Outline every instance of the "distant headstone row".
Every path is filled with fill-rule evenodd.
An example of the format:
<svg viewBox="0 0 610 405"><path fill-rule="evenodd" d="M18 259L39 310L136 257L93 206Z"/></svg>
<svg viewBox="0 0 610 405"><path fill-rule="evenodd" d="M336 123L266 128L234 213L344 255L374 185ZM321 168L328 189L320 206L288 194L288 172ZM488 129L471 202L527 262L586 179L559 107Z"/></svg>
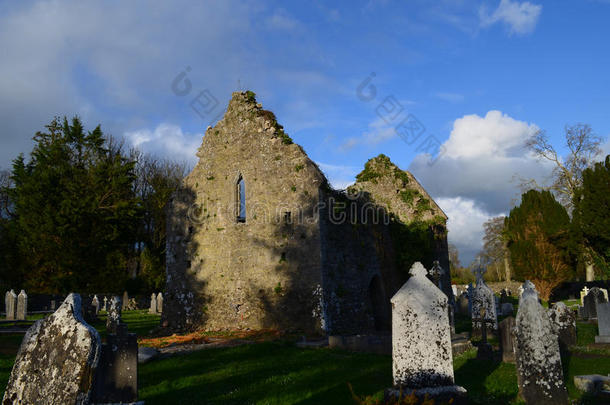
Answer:
<svg viewBox="0 0 610 405"><path fill-rule="evenodd" d="M5 311L7 320L26 320L27 317L28 297L23 289L17 296L13 289L5 293Z"/></svg>
<svg viewBox="0 0 610 405"><path fill-rule="evenodd" d="M608 302L608 294L607 290L596 287L589 289L585 286L580 293L581 299L581 306L579 306L579 317L586 320L593 319L597 319L597 308L598 304Z"/></svg>
<svg viewBox="0 0 610 405"><path fill-rule="evenodd" d="M159 292L156 296L154 292L151 295L149 311L150 314L161 314L163 309L163 296L161 292Z"/></svg>

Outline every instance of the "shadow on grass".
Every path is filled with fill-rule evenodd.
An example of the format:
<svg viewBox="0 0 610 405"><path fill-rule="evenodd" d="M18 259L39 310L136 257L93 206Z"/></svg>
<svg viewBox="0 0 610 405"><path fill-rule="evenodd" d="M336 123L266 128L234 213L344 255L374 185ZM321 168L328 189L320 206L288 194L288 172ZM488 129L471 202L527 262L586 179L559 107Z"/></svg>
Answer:
<svg viewBox="0 0 610 405"><path fill-rule="evenodd" d="M391 385L391 358L387 356L351 353L326 349L300 349L285 343L271 342L230 348L204 350L184 356L178 356L143 365L140 370L140 398L150 404L176 403L185 404L320 404L352 404L347 382L351 382L358 395L372 395Z"/></svg>

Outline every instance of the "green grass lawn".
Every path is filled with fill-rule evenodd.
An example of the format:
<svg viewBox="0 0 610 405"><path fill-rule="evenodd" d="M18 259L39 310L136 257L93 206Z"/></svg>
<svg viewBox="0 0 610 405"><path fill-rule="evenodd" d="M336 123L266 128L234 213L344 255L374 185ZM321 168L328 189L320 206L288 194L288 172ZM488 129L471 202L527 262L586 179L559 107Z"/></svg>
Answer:
<svg viewBox="0 0 610 405"><path fill-rule="evenodd" d="M351 384L355 393L361 397L371 396L381 398L384 389L392 385L391 356L356 353L327 349L300 349L287 339L235 347L210 349L153 361L139 367L140 398L148 404L278 404L321 405L354 404L347 383ZM519 404L515 366L511 364L476 360L476 350L471 350L454 359L455 383L466 387L471 404ZM581 374L610 374L610 353L608 349L586 347L592 342L597 331L596 325L578 322L578 344L569 356L563 359L565 381L571 398L580 399L582 403L595 403L580 394L573 385L573 376ZM22 335L0 335L0 388L6 385ZM130 330L139 332L142 337L158 324L159 316L148 314L144 311L126 311L123 318L128 324ZM95 325L103 333L104 315ZM466 321L462 320L460 328L467 329Z"/></svg>

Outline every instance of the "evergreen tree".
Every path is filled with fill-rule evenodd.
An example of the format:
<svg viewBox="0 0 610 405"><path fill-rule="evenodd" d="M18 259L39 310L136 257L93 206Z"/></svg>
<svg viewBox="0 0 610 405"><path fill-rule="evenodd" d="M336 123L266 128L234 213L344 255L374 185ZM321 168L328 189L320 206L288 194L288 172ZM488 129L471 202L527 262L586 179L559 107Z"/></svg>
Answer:
<svg viewBox="0 0 610 405"><path fill-rule="evenodd" d="M610 154L603 162L596 163L594 167L586 169L583 173L583 179L582 186L577 192L574 199L574 205L573 220L575 233L580 243L580 252L586 257L590 258L605 278L610 277Z"/></svg>
<svg viewBox="0 0 610 405"><path fill-rule="evenodd" d="M512 266L516 279L528 279L534 282L543 299L548 300L552 289L559 284L572 278L574 273L571 255L570 220L566 210L553 196L549 191L541 191L531 190L522 195L522 200L520 206L513 208L505 221L505 229Z"/></svg>
<svg viewBox="0 0 610 405"><path fill-rule="evenodd" d="M20 258L19 270L28 289L37 292L65 293L69 291L120 290L127 279L127 261L135 240L135 234L141 214L139 201L134 192L135 162L123 155L122 148L106 140L99 126L92 131L86 133L79 119L75 117L71 121L55 119L47 126L47 132L38 132L34 138L36 143L27 163L22 155L14 160L12 174L13 187L9 191L13 221L12 225Z"/></svg>

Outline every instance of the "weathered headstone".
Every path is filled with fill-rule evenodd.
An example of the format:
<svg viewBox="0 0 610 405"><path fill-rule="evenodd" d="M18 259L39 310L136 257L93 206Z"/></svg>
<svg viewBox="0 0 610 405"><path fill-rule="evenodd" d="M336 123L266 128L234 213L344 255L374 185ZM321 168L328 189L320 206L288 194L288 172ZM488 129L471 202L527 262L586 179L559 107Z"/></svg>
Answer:
<svg viewBox="0 0 610 405"><path fill-rule="evenodd" d="M157 303L156 294L152 292L151 297L149 311L150 314L156 314L157 312Z"/></svg>
<svg viewBox="0 0 610 405"><path fill-rule="evenodd" d="M470 315L472 311L472 300L474 296L474 288L472 283L469 283L467 288L468 302L469 307L468 312Z"/></svg>
<svg viewBox="0 0 610 405"><path fill-rule="evenodd" d="M27 316L27 305L28 297L24 290L21 290L20 293L17 298L17 302L16 319L19 320L26 320Z"/></svg>
<svg viewBox="0 0 610 405"><path fill-rule="evenodd" d="M70 294L56 312L44 319L36 321L25 335L15 361L2 403L6 405L13 404L88 404L94 375L98 363L100 351L100 337L96 330L84 322L81 312L81 303L79 294Z"/></svg>
<svg viewBox="0 0 610 405"><path fill-rule="evenodd" d="M500 346L502 354L502 361L509 363L515 363L515 359L514 338L513 331L515 324L515 317L509 316L499 323Z"/></svg>
<svg viewBox="0 0 610 405"><path fill-rule="evenodd" d="M95 315L98 315L100 310L100 303L98 298L97 295L94 295L94 296L91 303L94 309L95 313Z"/></svg>
<svg viewBox="0 0 610 405"><path fill-rule="evenodd" d="M126 291L124 291L122 299L122 306L121 310L124 311L128 310L129 300L128 292Z"/></svg>
<svg viewBox="0 0 610 405"><path fill-rule="evenodd" d="M12 320L16 319L17 296L12 289L10 291L6 293L5 297L5 301L6 319L8 320Z"/></svg>
<svg viewBox="0 0 610 405"><path fill-rule="evenodd" d="M475 272L477 279L476 287L474 288L472 302L472 309L471 314L473 318L472 325L472 336L480 336L481 332L481 322L473 320L480 315L482 310L484 310L485 319L491 321L490 326L490 333L497 333L497 318L495 298L493 291L486 284L483 279L483 274L487 270L480 266L473 271Z"/></svg>
<svg viewBox="0 0 610 405"><path fill-rule="evenodd" d="M463 315L470 316L470 304L467 293L463 293L458 297L457 304L458 312Z"/></svg>
<svg viewBox="0 0 610 405"><path fill-rule="evenodd" d="M596 307L598 303L608 302L607 301L602 291L598 287L594 287L589 290L588 294L584 298L584 315L585 319L597 319L597 312Z"/></svg>
<svg viewBox="0 0 610 405"><path fill-rule="evenodd" d="M564 405L569 403L566 389L563 380L563 375L558 338L553 329L550 318L540 303L537 291L530 285L524 284L524 289L520 299L515 328L515 349L519 389L527 404L547 405Z"/></svg>
<svg viewBox="0 0 610 405"><path fill-rule="evenodd" d="M464 396L466 391L461 387L455 386L452 361L451 338L448 310L448 297L426 277L427 271L421 263L417 262L410 269L411 277L392 298L392 347L394 390L387 390L385 394L396 396L402 390L410 393L413 389L418 397L428 394L439 400L458 399Z"/></svg>
<svg viewBox="0 0 610 405"><path fill-rule="evenodd" d="M564 352L572 345L576 344L577 337L576 330L576 315L574 311L570 309L562 302L558 302L553 304L549 312L549 316L552 322L553 329L558 338L560 349Z"/></svg>
<svg viewBox="0 0 610 405"><path fill-rule="evenodd" d="M610 343L610 305L609 301L604 303L598 303L597 306L598 330L599 334L595 338L595 343Z"/></svg>
<svg viewBox="0 0 610 405"><path fill-rule="evenodd" d="M136 333L128 333L127 325L120 321L114 332L108 334L106 344L102 345L100 360L98 369L95 380L95 386L93 390L92 398L95 403L132 403L138 400L138 346Z"/></svg>
<svg viewBox="0 0 610 405"><path fill-rule="evenodd" d="M477 346L477 359L482 360L493 360L493 351L492 347L487 340L487 335L488 325L494 322L486 318L485 315L485 309L482 307L480 313L478 317L472 317L473 321L480 323L481 327L481 339Z"/></svg>
<svg viewBox="0 0 610 405"><path fill-rule="evenodd" d="M506 302L501 304L501 312L502 316L513 315L514 309L514 307L512 303Z"/></svg>
<svg viewBox="0 0 610 405"><path fill-rule="evenodd" d="M117 329L122 322L121 315L121 310L122 306L120 297L116 296L112 296L108 310L107 317L106 328L109 334L116 334Z"/></svg>
<svg viewBox="0 0 610 405"><path fill-rule="evenodd" d="M161 292L159 292L157 296L157 313L162 314L163 310L163 296Z"/></svg>
<svg viewBox="0 0 610 405"><path fill-rule="evenodd" d="M106 296L104 296L103 303L103 308L102 306L103 311L107 312L108 310L108 300Z"/></svg>

